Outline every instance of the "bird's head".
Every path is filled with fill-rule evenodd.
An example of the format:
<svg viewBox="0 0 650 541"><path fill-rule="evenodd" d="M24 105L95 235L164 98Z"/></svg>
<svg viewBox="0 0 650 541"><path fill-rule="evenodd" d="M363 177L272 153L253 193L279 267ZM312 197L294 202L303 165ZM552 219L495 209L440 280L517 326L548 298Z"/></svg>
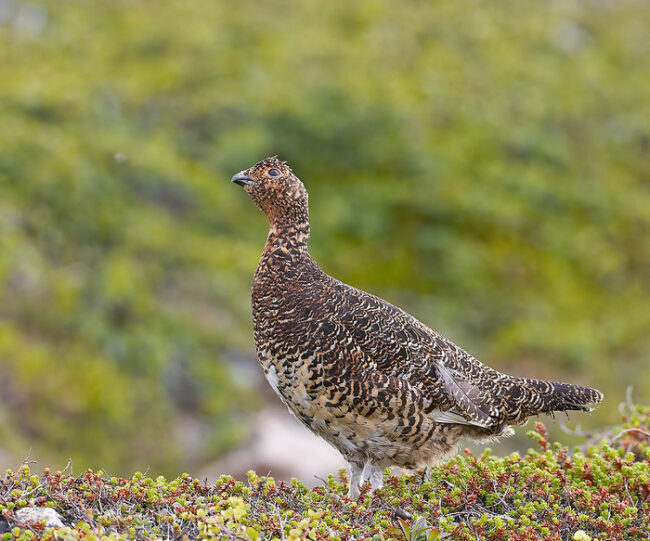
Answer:
<svg viewBox="0 0 650 541"><path fill-rule="evenodd" d="M265 212L271 222L303 223L308 221L308 195L303 183L295 176L288 165L276 157L269 157L259 162L248 169L242 171L233 176L231 181L243 187L260 209Z"/></svg>

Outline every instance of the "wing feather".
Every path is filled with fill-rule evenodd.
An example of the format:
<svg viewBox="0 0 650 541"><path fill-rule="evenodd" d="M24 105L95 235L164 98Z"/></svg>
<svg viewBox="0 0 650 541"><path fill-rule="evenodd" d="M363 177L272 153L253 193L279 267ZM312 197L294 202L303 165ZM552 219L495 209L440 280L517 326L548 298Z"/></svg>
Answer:
<svg viewBox="0 0 650 541"><path fill-rule="evenodd" d="M392 377L408 380L410 384L425 391L435 409L450 413L447 417L443 416L439 422L469 424L490 429L499 423L499 404L489 389L490 385L487 376L496 372L478 361L461 349L401 309L376 296L351 287L339 282L337 293L345 300L336 319L349 330L355 343L362 351L369 364L366 369L378 371Z"/></svg>
<svg viewBox="0 0 650 541"><path fill-rule="evenodd" d="M479 405L478 399L481 393L479 388L464 380L461 374L454 370L447 367L441 362L435 363L435 369L440 376L444 386L445 391L454 405L454 409L459 410L464 418L472 424L483 427L488 428L494 424L494 422L490 415L482 409Z"/></svg>

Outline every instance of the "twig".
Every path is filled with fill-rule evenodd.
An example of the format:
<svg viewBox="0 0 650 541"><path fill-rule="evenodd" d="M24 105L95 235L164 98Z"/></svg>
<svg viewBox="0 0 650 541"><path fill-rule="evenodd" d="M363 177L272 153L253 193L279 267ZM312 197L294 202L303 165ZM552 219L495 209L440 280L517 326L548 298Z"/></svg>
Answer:
<svg viewBox="0 0 650 541"><path fill-rule="evenodd" d="M650 433L643 430L639 428L628 428L630 429L625 429L623 430L616 436L611 440L611 444L612 443L621 437L623 434L631 432L636 432L640 433L649 438L650 438Z"/></svg>

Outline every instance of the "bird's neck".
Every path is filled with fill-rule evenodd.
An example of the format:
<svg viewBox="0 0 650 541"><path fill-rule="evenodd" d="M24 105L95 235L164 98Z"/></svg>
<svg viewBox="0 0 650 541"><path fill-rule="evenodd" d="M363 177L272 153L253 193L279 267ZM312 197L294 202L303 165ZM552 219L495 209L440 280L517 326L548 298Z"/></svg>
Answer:
<svg viewBox="0 0 650 541"><path fill-rule="evenodd" d="M308 252L307 243L309 236L309 221L298 222L275 219L271 221L267 240L255 276L255 283L266 283L275 284L288 277L294 277L299 268L311 259Z"/></svg>
<svg viewBox="0 0 650 541"><path fill-rule="evenodd" d="M256 200L256 204L268 216L270 227L264 252L289 250L291 252L306 252L310 229L309 221L308 197L304 188L294 193L288 193L281 197Z"/></svg>
<svg viewBox="0 0 650 541"><path fill-rule="evenodd" d="M309 237L310 229L308 220L297 221L293 220L284 220L280 218L276 218L270 221L270 226L265 247L265 252L270 252L279 255L285 254L290 255L296 255L307 251L307 244Z"/></svg>

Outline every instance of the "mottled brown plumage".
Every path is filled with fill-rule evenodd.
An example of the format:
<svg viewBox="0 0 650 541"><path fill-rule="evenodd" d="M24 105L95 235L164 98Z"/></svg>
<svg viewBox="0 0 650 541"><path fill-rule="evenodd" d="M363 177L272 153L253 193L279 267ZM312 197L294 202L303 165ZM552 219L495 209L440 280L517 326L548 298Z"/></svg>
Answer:
<svg viewBox="0 0 650 541"><path fill-rule="evenodd" d="M255 344L266 378L292 413L305 425L337 448L350 464L350 497L357 497L361 485L368 479L374 488L381 486L383 468L392 465L413 468L432 464L452 455L464 436L480 442L512 434L511 426L539 413L572 410L588 411L604 397L599 391L577 385L513 377L494 371L402 310L377 297L347 285L323 273L306 250L309 233L307 191L285 162L270 157L233 177L232 181L243 186L271 223L268 238L253 281L252 296Z"/></svg>

